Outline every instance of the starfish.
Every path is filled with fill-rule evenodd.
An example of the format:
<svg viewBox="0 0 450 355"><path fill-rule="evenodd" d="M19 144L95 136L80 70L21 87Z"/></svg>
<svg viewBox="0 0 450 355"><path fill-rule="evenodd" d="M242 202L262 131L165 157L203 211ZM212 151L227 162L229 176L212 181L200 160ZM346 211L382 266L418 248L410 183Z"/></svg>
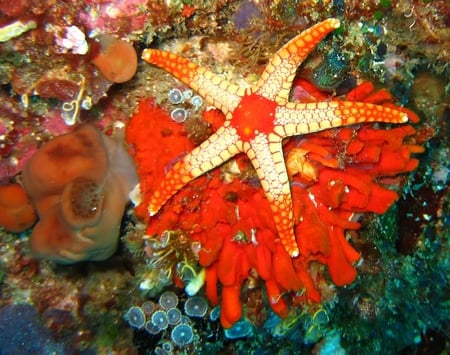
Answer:
<svg viewBox="0 0 450 355"><path fill-rule="evenodd" d="M293 205L289 181L282 150L282 141L287 137L315 132L331 128L368 122L404 123L408 120L406 113L393 108L367 103L344 101L329 101L309 103L299 103L289 102L290 89L298 67L325 36L340 26L339 20L331 18L310 27L289 41L271 57L256 85L246 88L240 87L187 59L168 52L155 49L144 49L142 56L143 60L164 69L197 92L207 103L220 109L225 115L225 122L215 133L176 163L151 197L148 209L150 216L155 215L166 202L179 190L192 180L219 166L237 154L244 153L249 157L255 169L272 211L279 238L282 244L291 257L298 257L299 249L294 232Z"/></svg>

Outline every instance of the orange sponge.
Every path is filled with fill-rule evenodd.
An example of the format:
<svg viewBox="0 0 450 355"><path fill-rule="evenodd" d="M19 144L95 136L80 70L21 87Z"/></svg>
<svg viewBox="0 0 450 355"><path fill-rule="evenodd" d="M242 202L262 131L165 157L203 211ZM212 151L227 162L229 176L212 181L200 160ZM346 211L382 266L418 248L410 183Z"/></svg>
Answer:
<svg viewBox="0 0 450 355"><path fill-rule="evenodd" d="M35 210L24 189L19 184L12 184L0 186L0 226L4 227L6 230L17 233L25 230L31 227L35 222L37 218Z"/></svg>
<svg viewBox="0 0 450 355"><path fill-rule="evenodd" d="M40 218L31 235L30 242L33 253L38 257L54 260L61 263L71 263L87 260L103 260L111 256L115 251L117 246L121 221L130 190L138 183L134 165L121 143L107 137L91 125L83 125L71 133L57 137L43 146L27 163L23 171L24 186L35 204Z"/></svg>
<svg viewBox="0 0 450 355"><path fill-rule="evenodd" d="M99 51L95 53L92 59L92 63L100 70L104 77L110 81L117 83L122 83L131 79L136 74L138 63L136 49L129 43L116 38L113 36L104 34L96 37L97 41L93 47Z"/></svg>

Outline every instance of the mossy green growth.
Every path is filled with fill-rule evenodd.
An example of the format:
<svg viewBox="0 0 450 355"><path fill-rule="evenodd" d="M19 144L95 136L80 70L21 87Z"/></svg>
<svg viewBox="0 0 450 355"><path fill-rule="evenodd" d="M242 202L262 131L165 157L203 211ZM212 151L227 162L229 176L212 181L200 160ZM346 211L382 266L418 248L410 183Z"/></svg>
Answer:
<svg viewBox="0 0 450 355"><path fill-rule="evenodd" d="M5 265L4 261L0 260L0 287L6 275L6 263Z"/></svg>
<svg viewBox="0 0 450 355"><path fill-rule="evenodd" d="M341 23L340 27L339 27L333 31L333 34L336 35L343 35L346 29L346 26L345 25Z"/></svg>
<svg viewBox="0 0 450 355"><path fill-rule="evenodd" d="M384 17L384 12L380 10L376 10L373 15L374 15L375 20L379 21L380 20Z"/></svg>
<svg viewBox="0 0 450 355"><path fill-rule="evenodd" d="M29 58L25 55L15 51L5 51L0 54L0 64L11 64L17 67L23 66L25 64L29 61Z"/></svg>
<svg viewBox="0 0 450 355"><path fill-rule="evenodd" d="M116 316L112 315L105 314L102 318L102 322L99 326L96 336L96 345L99 347L111 347L116 343L120 333L121 328L116 321Z"/></svg>
<svg viewBox="0 0 450 355"><path fill-rule="evenodd" d="M380 5L386 9L390 8L391 6L391 1L389 0L380 0Z"/></svg>

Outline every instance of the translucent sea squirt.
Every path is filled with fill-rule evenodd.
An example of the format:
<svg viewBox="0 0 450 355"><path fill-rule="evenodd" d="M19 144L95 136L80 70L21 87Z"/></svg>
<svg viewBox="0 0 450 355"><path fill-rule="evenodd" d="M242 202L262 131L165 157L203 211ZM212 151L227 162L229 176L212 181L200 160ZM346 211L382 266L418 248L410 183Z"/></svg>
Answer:
<svg viewBox="0 0 450 355"><path fill-rule="evenodd" d="M92 62L100 71L105 78L115 83L123 83L131 79L135 74L137 70L137 55L133 46L129 43L109 35L98 35L93 45L94 51Z"/></svg>

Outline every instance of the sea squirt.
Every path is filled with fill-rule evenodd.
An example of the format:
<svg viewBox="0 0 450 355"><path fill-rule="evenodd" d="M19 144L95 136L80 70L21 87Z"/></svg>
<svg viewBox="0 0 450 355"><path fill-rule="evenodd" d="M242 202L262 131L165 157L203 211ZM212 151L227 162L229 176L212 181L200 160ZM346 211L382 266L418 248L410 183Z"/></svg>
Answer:
<svg viewBox="0 0 450 355"><path fill-rule="evenodd" d="M135 50L132 44L106 34L96 36L96 41L92 45L93 50L92 51L92 62L100 71L107 80L116 83L123 83L130 80L136 73L138 64L137 55Z"/></svg>
<svg viewBox="0 0 450 355"><path fill-rule="evenodd" d="M99 261L109 258L115 251L117 247L121 221L130 191L137 183L137 177L134 165L122 143L104 135L92 125L82 125L70 133L56 137L44 145L26 164L23 171L23 181L24 187L35 205L39 216L39 221L34 228L30 238L31 249L35 256L66 264L89 260Z"/></svg>
<svg viewBox="0 0 450 355"><path fill-rule="evenodd" d="M0 226L11 232L19 233L31 227L35 222L37 217L33 207L28 197L22 187L18 184L0 185Z"/></svg>

